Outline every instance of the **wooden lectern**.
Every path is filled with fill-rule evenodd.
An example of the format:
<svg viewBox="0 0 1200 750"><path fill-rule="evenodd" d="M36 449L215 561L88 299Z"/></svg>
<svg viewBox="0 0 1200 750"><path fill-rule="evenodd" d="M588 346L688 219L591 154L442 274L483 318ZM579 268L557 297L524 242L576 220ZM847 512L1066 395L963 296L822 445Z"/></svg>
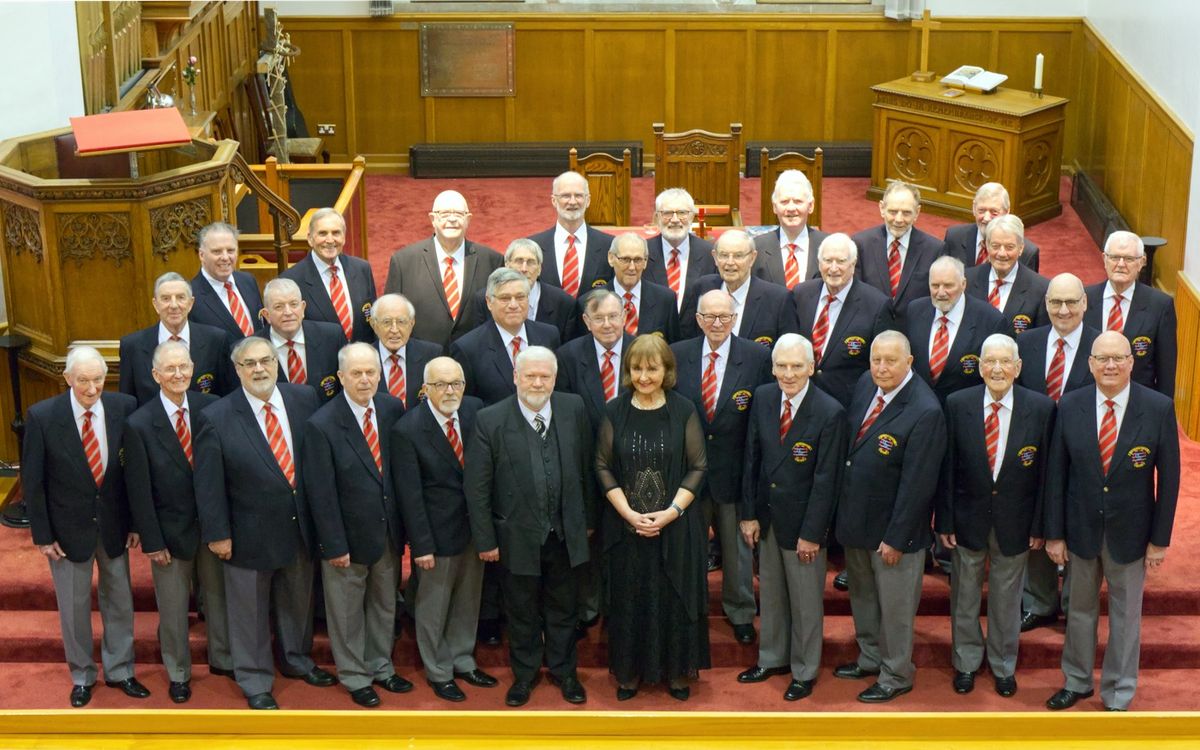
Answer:
<svg viewBox="0 0 1200 750"><path fill-rule="evenodd" d="M874 133L870 197L879 198L889 181L902 180L919 186L924 209L934 213L973 222L971 206L976 190L986 182L1001 182L1010 193L1011 209L1028 226L1061 214L1059 192L1066 99L1052 96L1034 97L1032 93L1002 88L991 94L957 92L953 99L943 95L947 88L936 82L919 82L907 77L874 86Z"/></svg>

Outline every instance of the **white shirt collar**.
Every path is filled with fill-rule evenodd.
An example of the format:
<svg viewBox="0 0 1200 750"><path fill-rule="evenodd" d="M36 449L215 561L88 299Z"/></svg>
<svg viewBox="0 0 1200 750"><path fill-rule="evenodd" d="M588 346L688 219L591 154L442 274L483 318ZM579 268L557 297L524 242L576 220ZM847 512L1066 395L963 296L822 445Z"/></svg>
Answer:
<svg viewBox="0 0 1200 750"><path fill-rule="evenodd" d="M641 298L640 291L642 285L642 281L640 278L637 284L632 289L625 289L615 277L613 281L614 291L621 297L623 302L626 291L632 293L633 299L638 301Z"/></svg>
<svg viewBox="0 0 1200 750"><path fill-rule="evenodd" d="M878 386L875 393L875 398L872 399L872 406L868 406L868 413L873 409L873 405L879 396L884 399L885 405L890 404L894 397L906 387L912 379L914 375L911 367L902 382L890 392L885 394Z"/></svg>
<svg viewBox="0 0 1200 750"><path fill-rule="evenodd" d="M1014 399L1013 394L1014 388L1010 387L1006 393L999 401L1000 405L1012 412ZM983 401L985 413L985 418L987 415L987 411L995 401L992 396L990 391L985 386L984 390Z"/></svg>
<svg viewBox="0 0 1200 750"><path fill-rule="evenodd" d="M551 421L552 415L551 401L548 399L542 409L535 412L524 404L518 396L517 403L522 414L528 423L533 426L536 415L540 414L545 422L548 429Z"/></svg>
<svg viewBox="0 0 1200 750"><path fill-rule="evenodd" d="M289 340L280 335L272 326L268 329L271 342L276 349L286 347ZM303 346L305 343L304 334L304 330L301 324L301 326L291 340L298 346Z"/></svg>
<svg viewBox="0 0 1200 750"><path fill-rule="evenodd" d="M598 361L602 362L606 352L611 350L607 349L593 336L592 338ZM616 342L611 349L619 362L622 352L623 340L623 336L618 338Z"/></svg>
<svg viewBox="0 0 1200 750"><path fill-rule="evenodd" d="M461 269L463 265L465 256L465 246L466 242L465 238L458 248L454 253L448 253L442 246L437 236L434 234L433 241L438 261L439 271L440 273L445 265L445 258L452 257L455 261L456 269Z"/></svg>
<svg viewBox="0 0 1200 750"><path fill-rule="evenodd" d="M728 362L733 336L732 334L725 339L725 341L717 348L716 352L719 356L719 361L724 362ZM713 351L706 337L703 342L702 351L703 359L706 360Z"/></svg>
<svg viewBox="0 0 1200 750"><path fill-rule="evenodd" d="M182 405L177 405L160 389L159 393L160 401L169 418L174 419L177 411L181 408L187 410L185 414L185 419L188 419L190 424L191 411L186 391L184 395L184 400Z"/></svg>
<svg viewBox="0 0 1200 750"><path fill-rule="evenodd" d="M90 409L93 416L93 428L97 430L102 429L101 425L104 417L103 402L101 397ZM74 391L69 389L68 392L74 418L77 423L83 418L84 412L89 410L82 406L76 397Z"/></svg>
<svg viewBox="0 0 1200 750"><path fill-rule="evenodd" d="M350 396L348 392L343 389L343 395L353 414L357 423L361 427L367 408L374 408L373 400L369 407L364 407L355 402ZM372 413L372 420L374 423L374 410Z"/></svg>
<svg viewBox="0 0 1200 750"><path fill-rule="evenodd" d="M158 345L169 341L172 335L177 335L185 346L190 346L190 325L186 318L184 324L178 334L172 334L160 320L158 327Z"/></svg>
<svg viewBox="0 0 1200 750"><path fill-rule="evenodd" d="M1131 387L1128 383L1120 392L1111 398L1119 412L1123 413L1127 407L1130 396ZM1105 402L1110 397L1105 396L1097 386L1096 391L1096 403L1098 408L1106 408Z"/></svg>
<svg viewBox="0 0 1200 750"><path fill-rule="evenodd" d="M455 419L458 423L456 430L459 432L461 441L461 421L458 415L458 410L455 410L451 417L446 417L435 408L431 400L427 400L426 402L429 409L442 430L445 431L447 422L451 419Z"/></svg>

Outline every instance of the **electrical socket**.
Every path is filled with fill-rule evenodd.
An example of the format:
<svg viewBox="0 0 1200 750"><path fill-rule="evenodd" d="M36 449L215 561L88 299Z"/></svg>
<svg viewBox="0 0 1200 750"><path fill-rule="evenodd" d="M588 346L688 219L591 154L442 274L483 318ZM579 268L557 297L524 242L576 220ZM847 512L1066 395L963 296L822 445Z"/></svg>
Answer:
<svg viewBox="0 0 1200 750"><path fill-rule="evenodd" d="M324 136L331 136L335 134L336 126L332 124L325 123L317 125L317 134Z"/></svg>

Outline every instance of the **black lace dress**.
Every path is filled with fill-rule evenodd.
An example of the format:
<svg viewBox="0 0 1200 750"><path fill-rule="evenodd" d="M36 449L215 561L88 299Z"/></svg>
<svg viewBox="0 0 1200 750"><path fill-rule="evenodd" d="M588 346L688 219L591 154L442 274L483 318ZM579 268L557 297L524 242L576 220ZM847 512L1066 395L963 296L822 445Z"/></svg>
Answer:
<svg viewBox="0 0 1200 750"><path fill-rule="evenodd" d="M706 540L702 515L696 507L664 528L658 537L646 538L637 535L609 504L603 528L608 589L608 647L610 672L622 683L638 681L653 683L697 675L698 670L710 667L707 621ZM612 402L597 445L597 476L604 491L621 487L632 509L644 513L668 508L680 485L698 495L707 469L701 425L690 402L670 392L666 406L646 411L632 407L629 394Z"/></svg>

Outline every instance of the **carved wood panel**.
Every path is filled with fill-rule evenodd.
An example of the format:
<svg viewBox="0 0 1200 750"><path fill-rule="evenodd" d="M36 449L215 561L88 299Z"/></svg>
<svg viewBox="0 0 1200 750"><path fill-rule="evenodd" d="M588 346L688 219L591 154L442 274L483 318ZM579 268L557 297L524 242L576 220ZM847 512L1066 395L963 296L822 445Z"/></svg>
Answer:
<svg viewBox="0 0 1200 750"><path fill-rule="evenodd" d="M152 250L165 262L169 260L170 254L182 248L186 251L193 250L198 233L201 228L211 222L210 199L206 196L150 209L151 238ZM227 211L226 196L222 191L223 209Z"/></svg>
<svg viewBox="0 0 1200 750"><path fill-rule="evenodd" d="M1004 143L1000 140L978 136L974 134L954 132L950 134L950 171L947 192L958 193L972 198L979 187L986 183L1000 180L1005 156Z"/></svg>
<svg viewBox="0 0 1200 750"><path fill-rule="evenodd" d="M130 215L125 213L60 213L56 215L59 253L62 262L74 261L77 268L82 267L85 261L94 260L98 254L104 259L112 260L117 267L132 257Z"/></svg>
<svg viewBox="0 0 1200 750"><path fill-rule="evenodd" d="M29 252L39 264L44 256L43 245L39 225L38 212L20 205L6 202L3 207L4 240L7 247L15 257L25 251Z"/></svg>

